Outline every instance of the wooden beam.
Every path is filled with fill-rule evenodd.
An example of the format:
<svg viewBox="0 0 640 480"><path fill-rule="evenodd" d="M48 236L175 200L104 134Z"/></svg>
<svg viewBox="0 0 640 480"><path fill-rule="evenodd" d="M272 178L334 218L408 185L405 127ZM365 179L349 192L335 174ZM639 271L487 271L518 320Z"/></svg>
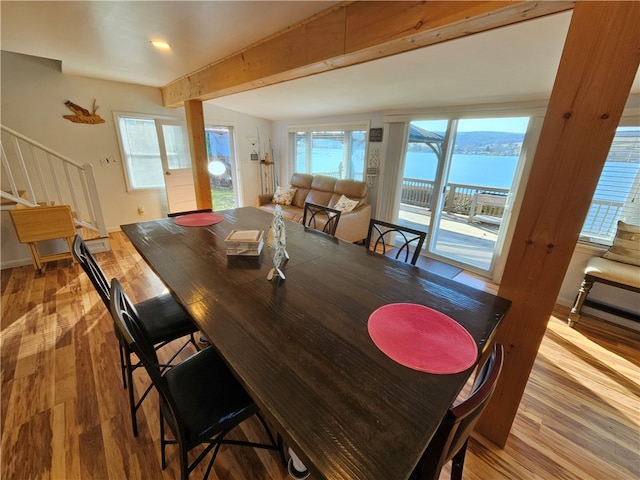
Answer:
<svg viewBox="0 0 640 480"><path fill-rule="evenodd" d="M493 398L477 427L478 431L501 447L505 445L550 315L554 306L618 124L640 63L640 2L614 1L578 1L575 7L530 174L498 295L512 299L512 309L496 334L496 340L506 346L506 359L500 380Z"/></svg>
<svg viewBox="0 0 640 480"><path fill-rule="evenodd" d="M178 107L188 100L206 100L299 78L400 53L476 33L567 10L573 8L574 1L535 2L531 1L485 1L374 2L368 1L346 2L309 18L238 53L178 79L161 89L164 107Z"/></svg>
<svg viewBox="0 0 640 480"><path fill-rule="evenodd" d="M191 156L197 207L199 209L213 208L211 193L210 180L208 170L208 157L206 148L204 116L202 102L195 100L189 100L184 103L187 128Z"/></svg>

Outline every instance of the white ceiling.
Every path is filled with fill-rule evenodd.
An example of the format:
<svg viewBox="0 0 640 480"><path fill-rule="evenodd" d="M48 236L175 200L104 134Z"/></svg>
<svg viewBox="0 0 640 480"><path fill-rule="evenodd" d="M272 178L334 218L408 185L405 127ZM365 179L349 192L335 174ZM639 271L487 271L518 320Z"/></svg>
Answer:
<svg viewBox="0 0 640 480"><path fill-rule="evenodd" d="M59 60L65 73L159 87L243 48L339 2L303 1L194 1L80 1L62 2L4 1L0 3L1 23L0 45L3 50ZM272 120L311 117L424 107L545 99L551 91L571 13L566 12L363 64L209 101L225 108ZM153 38L161 38L173 45L170 53L155 50L148 41ZM633 91L640 91L640 84L637 80Z"/></svg>

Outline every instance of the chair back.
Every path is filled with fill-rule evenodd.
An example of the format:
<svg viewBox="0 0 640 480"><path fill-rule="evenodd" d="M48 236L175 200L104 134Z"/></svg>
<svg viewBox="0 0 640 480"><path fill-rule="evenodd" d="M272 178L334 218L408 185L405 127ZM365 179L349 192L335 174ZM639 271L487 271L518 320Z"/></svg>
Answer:
<svg viewBox="0 0 640 480"><path fill-rule="evenodd" d="M460 452L464 453L468 439L476 424L492 396L503 365L504 357L504 350L502 344L495 344L490 356L479 370L475 378L471 392L466 399L450 408L427 448L416 470L418 474L411 477L418 479L437 479L443 466L452 459ZM460 477L462 472L462 465L458 466Z"/></svg>
<svg viewBox="0 0 640 480"><path fill-rule="evenodd" d="M375 219L370 219L368 233L365 242L365 246L368 250L385 255L393 256L396 259L415 265L418 259L426 237L426 232L406 227Z"/></svg>
<svg viewBox="0 0 640 480"><path fill-rule="evenodd" d="M171 212L166 215L169 217L175 217L192 214L199 213L211 213L213 210L210 208L204 208L202 209L198 209L187 211L175 212Z"/></svg>
<svg viewBox="0 0 640 480"><path fill-rule="evenodd" d="M320 231L334 237L336 232L341 213L342 211L308 202L306 202L305 205L303 217L303 226Z"/></svg>
<svg viewBox="0 0 640 480"><path fill-rule="evenodd" d="M176 428L175 433L184 437L181 420L178 415L178 410L171 394L166 380L162 374L162 369L152 340L146 328L142 322L134 305L124 291L119 281L113 277L111 282L110 297L110 311L117 330L128 346L137 355L160 396L161 405L169 407L162 412L171 426Z"/></svg>
<svg viewBox="0 0 640 480"><path fill-rule="evenodd" d="M90 251L80 235L76 235L73 242L72 249L72 254L74 258L81 266L87 275L100 296L108 311L110 307L110 287L108 279Z"/></svg>

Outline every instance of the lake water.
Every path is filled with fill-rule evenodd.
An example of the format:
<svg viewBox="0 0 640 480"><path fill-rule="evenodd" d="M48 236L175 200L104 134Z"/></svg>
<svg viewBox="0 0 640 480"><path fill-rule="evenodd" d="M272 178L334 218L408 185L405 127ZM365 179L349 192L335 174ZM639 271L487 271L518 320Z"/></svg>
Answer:
<svg viewBox="0 0 640 480"><path fill-rule="evenodd" d="M519 157L454 154L449 175L449 183L465 184L510 189ZM426 152L408 152L405 167L404 177L428 180L434 180L436 171L437 161L435 154Z"/></svg>

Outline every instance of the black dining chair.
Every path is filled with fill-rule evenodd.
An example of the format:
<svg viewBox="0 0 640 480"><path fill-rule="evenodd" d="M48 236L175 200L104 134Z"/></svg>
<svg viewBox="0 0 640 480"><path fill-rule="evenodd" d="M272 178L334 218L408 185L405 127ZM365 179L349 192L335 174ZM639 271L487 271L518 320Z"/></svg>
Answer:
<svg viewBox="0 0 640 480"><path fill-rule="evenodd" d="M426 237L426 232L375 219L370 219L368 233L365 242L365 247L374 252L393 257L406 263L416 264ZM409 259L411 253L411 259Z"/></svg>
<svg viewBox="0 0 640 480"><path fill-rule="evenodd" d="M208 477L221 446L227 444L274 450L281 450L281 445L274 438L256 405L212 346L205 348L165 371L161 367L151 338L135 307L126 295L117 279L111 281L110 310L120 334L140 359L159 395L161 455L162 469L166 468L166 445L177 444L179 448L181 479L187 480L191 471L213 450L204 478ZM263 443L226 439L226 435L237 426L254 415L259 419L267 434L270 443ZM207 444L206 448L189 464L188 452L200 444ZM165 423L173 434L173 438L166 438Z"/></svg>
<svg viewBox="0 0 640 480"><path fill-rule="evenodd" d="M479 370L475 378L471 392L466 399L450 408L424 453L418 465L412 474L409 480L438 480L442 467L452 459L451 480L461 480L467 446L469 437L479 418L489 401L494 391L500 374L504 359L504 350L502 344L494 344L492 353Z"/></svg>
<svg viewBox="0 0 640 480"><path fill-rule="evenodd" d="M335 236L342 211L308 202L305 202L305 206L303 214L303 225L314 230L317 230L332 236Z"/></svg>
<svg viewBox="0 0 640 480"><path fill-rule="evenodd" d="M188 337L185 341L172 355L164 366L169 366L180 353L191 343L198 350L200 348L193 336L198 330L191 318L168 292L143 301L135 305L142 322L145 324L156 350L173 341L184 337ZM77 234L73 242L72 254L88 276L106 307L110 311L110 284L105 274L81 237ZM131 352L128 344L121 336L118 329L114 329L119 342L119 348L121 371L124 388L128 389L129 402L134 436L138 436L137 418L136 414L151 388L150 384L136 401L132 377L133 371L140 366L139 361L132 363Z"/></svg>
<svg viewBox="0 0 640 480"><path fill-rule="evenodd" d="M204 208L202 209L198 209L187 211L175 212L171 212L166 215L171 218L180 216L198 213L210 213L213 211L212 208Z"/></svg>

